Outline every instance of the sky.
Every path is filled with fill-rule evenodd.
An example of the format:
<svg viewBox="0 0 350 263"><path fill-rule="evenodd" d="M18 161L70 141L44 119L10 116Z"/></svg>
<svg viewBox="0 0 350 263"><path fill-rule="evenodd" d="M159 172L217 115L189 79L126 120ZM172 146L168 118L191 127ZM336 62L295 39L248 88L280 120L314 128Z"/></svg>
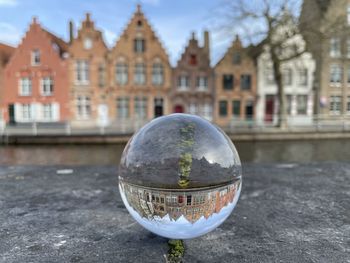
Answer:
<svg viewBox="0 0 350 263"><path fill-rule="evenodd" d="M179 59L193 31L195 31L198 38L201 42L203 38L202 33L205 29L210 30L211 36L212 65L216 63L226 51L234 38L234 36L229 35L224 37L217 33L218 29L213 27L214 14L213 10L220 8L220 0L178 0L174 1L168 0L73 0L0 0L0 42L10 44L14 46L18 44L28 28L29 24L34 16L38 17L39 22L47 29L62 38L68 40L68 21L72 19L77 29L84 18L86 12L90 12L97 28L103 31L105 40L108 46L112 47L126 26L129 20L136 9L136 5L140 3L145 14L169 55L172 66Z"/></svg>

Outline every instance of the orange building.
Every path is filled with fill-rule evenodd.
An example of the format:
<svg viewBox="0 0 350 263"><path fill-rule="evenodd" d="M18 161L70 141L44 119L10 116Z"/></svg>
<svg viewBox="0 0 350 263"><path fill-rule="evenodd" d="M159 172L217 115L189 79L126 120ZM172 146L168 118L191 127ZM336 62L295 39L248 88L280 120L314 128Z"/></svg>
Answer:
<svg viewBox="0 0 350 263"><path fill-rule="evenodd" d="M77 37L74 36L73 23L70 21L70 44L69 51L70 55L69 64L70 107L72 114L72 124L81 126L108 125L109 123L108 94L109 90L107 70L108 65L107 63L108 49L103 39L102 32L96 29L94 22L90 19L90 14L86 14L86 17L78 31Z"/></svg>
<svg viewBox="0 0 350 263"><path fill-rule="evenodd" d="M4 120L9 123L34 122L63 122L69 120L68 93L68 76L67 67L68 47L67 43L53 34L42 28L35 17L21 42L14 52L5 68L3 81L1 106L4 110Z"/></svg>
<svg viewBox="0 0 350 263"><path fill-rule="evenodd" d="M256 63L254 57L251 55L250 48L244 48L238 36L237 36L232 45L215 67L215 76L216 80L215 87L215 113L214 120L216 124L224 127L230 125L236 121L249 120L253 120L255 115L255 109L257 86L257 76Z"/></svg>
<svg viewBox="0 0 350 263"><path fill-rule="evenodd" d="M139 4L137 10L132 17L127 26L111 51L109 73L110 77L110 84L113 94L110 98L110 107L111 118L119 125L124 122L143 123L156 117L170 113L170 107L168 98L168 94L171 86L171 69L168 56L161 43L150 25L141 9Z"/></svg>
<svg viewBox="0 0 350 263"><path fill-rule="evenodd" d="M2 101L3 98L2 97L4 93L4 85L3 81L4 75L4 69L10 58L15 50L13 47L0 43L0 105L2 105L1 101ZM3 123L3 110L4 109L0 108L0 125L4 124Z"/></svg>

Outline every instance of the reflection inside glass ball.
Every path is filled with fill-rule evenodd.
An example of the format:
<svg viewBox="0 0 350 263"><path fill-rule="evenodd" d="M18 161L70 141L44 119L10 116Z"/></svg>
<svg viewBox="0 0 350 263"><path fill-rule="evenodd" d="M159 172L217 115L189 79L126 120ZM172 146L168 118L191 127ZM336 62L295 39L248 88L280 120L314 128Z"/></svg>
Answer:
<svg viewBox="0 0 350 263"><path fill-rule="evenodd" d="M123 153L119 170L119 188L124 204L135 220L148 230L165 237L175 239L187 239L197 237L209 232L217 227L230 215L238 200L241 188L241 165L238 154L231 140L218 128L200 117L184 114L173 114L168 116L155 119L146 125L130 139Z"/></svg>

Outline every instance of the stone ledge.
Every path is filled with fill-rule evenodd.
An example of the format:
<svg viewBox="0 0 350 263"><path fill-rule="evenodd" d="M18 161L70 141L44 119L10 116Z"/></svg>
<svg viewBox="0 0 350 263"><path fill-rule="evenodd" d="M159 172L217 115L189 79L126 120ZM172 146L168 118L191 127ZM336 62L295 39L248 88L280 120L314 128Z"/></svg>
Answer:
<svg viewBox="0 0 350 263"><path fill-rule="evenodd" d="M124 207L118 192L117 184L116 167L106 166L96 167L20 166L16 167L2 166L0 170L0 241L0 262L165 262L164 255L168 252L167 240L146 231L133 220ZM184 262L347 262L350 251L349 239L350 235L350 163L330 163L320 164L314 163L309 165L287 164L247 164L242 167L244 172L242 194L234 213L218 229L200 238L185 241L186 250ZM61 169L73 169L73 174L68 170L57 173Z"/></svg>

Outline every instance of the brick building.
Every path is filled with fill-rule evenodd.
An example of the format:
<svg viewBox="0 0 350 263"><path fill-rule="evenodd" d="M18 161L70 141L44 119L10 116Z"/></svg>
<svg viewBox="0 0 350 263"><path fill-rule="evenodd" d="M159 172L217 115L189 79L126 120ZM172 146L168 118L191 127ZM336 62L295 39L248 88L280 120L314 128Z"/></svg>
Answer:
<svg viewBox="0 0 350 263"><path fill-rule="evenodd" d="M172 104L172 111L176 113L185 113L196 114L209 120L213 120L214 88L214 77L213 70L210 65L209 32L205 31L204 34L204 44L201 48L193 32L192 37L191 38L176 66L173 71L173 83L170 96Z"/></svg>
<svg viewBox="0 0 350 263"><path fill-rule="evenodd" d="M300 23L302 32L310 50L316 62L316 68L314 85L315 101L315 113L334 118L341 115L350 114L350 2L347 0L309 0L303 2L302 10L300 18Z"/></svg>
<svg viewBox="0 0 350 263"><path fill-rule="evenodd" d="M0 104L1 105L2 105L2 97L4 93L4 85L3 81L4 75L4 71L5 67L9 60L15 50L16 49L8 45L1 43L0 44ZM3 114L4 109L1 108L2 107L0 105L0 127L1 126L3 125Z"/></svg>
<svg viewBox="0 0 350 263"><path fill-rule="evenodd" d="M250 120L254 118L255 114L256 92L257 90L256 83L257 73L256 64L254 58L251 56L249 48L244 48L238 36L237 36L232 45L215 67L215 102L214 106L215 118L216 123L221 126L227 126L237 121L246 120Z"/></svg>
<svg viewBox="0 0 350 263"><path fill-rule="evenodd" d="M35 17L21 42L14 52L5 68L4 75L1 106L4 110L4 117L5 121L10 123L31 122L63 122L69 120L68 95L68 86L67 57L68 47L67 43L53 34L42 28Z"/></svg>
<svg viewBox="0 0 350 263"><path fill-rule="evenodd" d="M108 49L103 39L102 32L96 29L94 23L91 19L90 14L87 14L79 29L76 38L72 22L70 22L70 45L69 49L70 57L69 61L70 103L70 107L72 114L72 124L82 126L106 125L110 122L109 118L108 97L109 92L108 73Z"/></svg>
<svg viewBox="0 0 350 263"><path fill-rule="evenodd" d="M110 116L116 123L120 124L124 122L142 123L153 118L170 113L168 95L171 85L171 69L168 56L165 50L148 22L139 5L138 4L137 10L132 17L127 26L111 51L110 58L110 66L109 70L111 91L113 95L110 96Z"/></svg>

